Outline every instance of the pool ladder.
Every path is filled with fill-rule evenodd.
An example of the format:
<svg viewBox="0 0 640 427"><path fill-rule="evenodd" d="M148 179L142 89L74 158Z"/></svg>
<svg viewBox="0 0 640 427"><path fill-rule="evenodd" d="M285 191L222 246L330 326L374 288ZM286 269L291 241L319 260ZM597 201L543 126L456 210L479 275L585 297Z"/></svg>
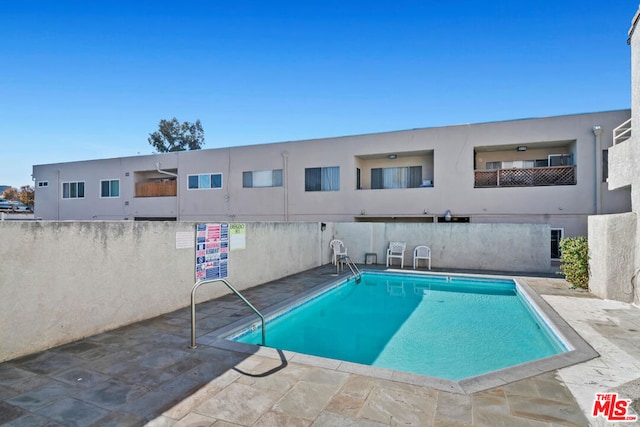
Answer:
<svg viewBox="0 0 640 427"><path fill-rule="evenodd" d="M339 272L341 264L346 264L349 268L352 274L356 281L356 282L360 282L362 273L354 262L350 258L349 256L345 255L340 255L336 262L337 268L337 272Z"/></svg>
<svg viewBox="0 0 640 427"><path fill-rule="evenodd" d="M260 317L262 329L262 346L265 346L265 318L246 298L227 281L224 279L215 279L211 280L205 280L196 282L193 287L191 293L191 343L190 348L194 349L197 348L196 342L195 321L195 293L199 286L206 283L221 282L223 283L232 291L252 310Z"/></svg>

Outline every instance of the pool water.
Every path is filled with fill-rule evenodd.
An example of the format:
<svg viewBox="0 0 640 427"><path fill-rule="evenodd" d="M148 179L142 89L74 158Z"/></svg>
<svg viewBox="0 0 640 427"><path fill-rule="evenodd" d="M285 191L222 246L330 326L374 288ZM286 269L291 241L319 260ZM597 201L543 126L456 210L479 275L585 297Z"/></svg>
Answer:
<svg viewBox="0 0 640 427"><path fill-rule="evenodd" d="M365 272L360 282L348 281L274 317L266 326L266 345L274 348L453 380L458 380L561 353L567 350L517 289L514 280L491 280L461 277L428 276ZM255 344L261 343L261 327L239 333L234 340Z"/></svg>

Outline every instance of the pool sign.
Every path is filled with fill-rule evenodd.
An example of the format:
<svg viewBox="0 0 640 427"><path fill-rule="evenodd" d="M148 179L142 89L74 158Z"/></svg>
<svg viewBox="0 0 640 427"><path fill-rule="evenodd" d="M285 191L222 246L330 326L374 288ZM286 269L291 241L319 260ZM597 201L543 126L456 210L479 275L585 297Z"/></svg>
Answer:
<svg viewBox="0 0 640 427"><path fill-rule="evenodd" d="M243 223L234 223L229 225L230 243L230 250L233 251L238 250L242 250L246 248L246 225Z"/></svg>
<svg viewBox="0 0 640 427"><path fill-rule="evenodd" d="M221 224L197 224L196 229L196 269L195 273L197 281L220 279L228 276L229 233L229 225L225 223Z"/></svg>

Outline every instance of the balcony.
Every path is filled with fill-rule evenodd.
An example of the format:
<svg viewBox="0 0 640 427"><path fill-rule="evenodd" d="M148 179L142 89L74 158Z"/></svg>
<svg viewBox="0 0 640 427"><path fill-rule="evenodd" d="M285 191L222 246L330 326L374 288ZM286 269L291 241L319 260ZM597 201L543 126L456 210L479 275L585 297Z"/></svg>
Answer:
<svg viewBox="0 0 640 427"><path fill-rule="evenodd" d="M613 131L613 144L615 145L620 143L630 138L631 136L631 118L617 127Z"/></svg>
<svg viewBox="0 0 640 427"><path fill-rule="evenodd" d="M135 197L160 197L177 196L177 184L176 180L164 180L162 181L158 181L138 182L135 186Z"/></svg>
<svg viewBox="0 0 640 427"><path fill-rule="evenodd" d="M561 185L576 185L576 166L555 166L553 167L519 168L515 169L479 170L474 171L475 178L474 187L479 188L512 187L554 186Z"/></svg>

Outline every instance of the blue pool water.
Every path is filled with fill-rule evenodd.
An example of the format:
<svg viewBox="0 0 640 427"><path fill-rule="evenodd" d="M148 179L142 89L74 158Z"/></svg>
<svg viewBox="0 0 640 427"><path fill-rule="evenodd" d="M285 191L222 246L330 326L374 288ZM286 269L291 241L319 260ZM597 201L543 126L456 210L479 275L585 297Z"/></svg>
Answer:
<svg viewBox="0 0 640 427"><path fill-rule="evenodd" d="M453 380L462 379L564 352L565 348L519 293L514 280L492 280L458 277L407 275L372 272L365 272L360 283L350 280L274 318L266 325L266 343L269 347ZM235 337L236 341L257 344L261 342L261 327L243 331Z"/></svg>

